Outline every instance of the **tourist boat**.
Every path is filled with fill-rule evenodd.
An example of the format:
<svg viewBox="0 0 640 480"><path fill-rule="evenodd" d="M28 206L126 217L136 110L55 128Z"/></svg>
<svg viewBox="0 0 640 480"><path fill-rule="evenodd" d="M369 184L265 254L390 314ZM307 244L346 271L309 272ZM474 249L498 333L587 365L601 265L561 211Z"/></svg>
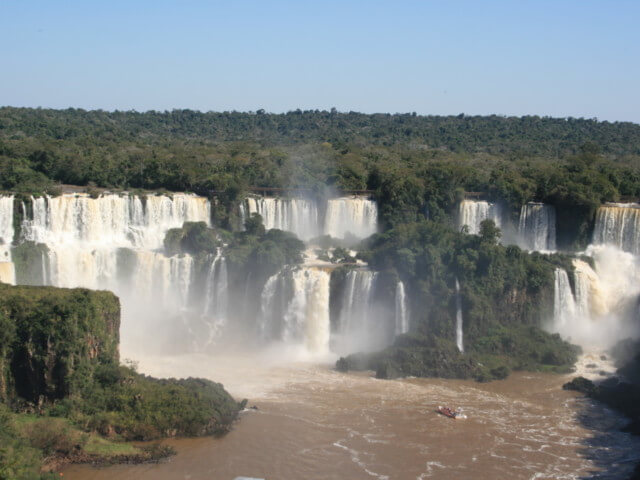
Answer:
<svg viewBox="0 0 640 480"><path fill-rule="evenodd" d="M442 406L438 406L438 410L437 408L438 413L453 419L457 418L459 414L460 413L448 407Z"/></svg>

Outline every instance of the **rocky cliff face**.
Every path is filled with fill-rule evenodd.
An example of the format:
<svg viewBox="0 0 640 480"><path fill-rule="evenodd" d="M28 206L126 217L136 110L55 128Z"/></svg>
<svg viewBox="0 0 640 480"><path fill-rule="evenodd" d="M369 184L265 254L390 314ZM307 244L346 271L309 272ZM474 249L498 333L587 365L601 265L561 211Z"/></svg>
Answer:
<svg viewBox="0 0 640 480"><path fill-rule="evenodd" d="M117 363L119 358L118 350L120 319L120 306L118 298L110 292L81 289L61 289L49 287L14 287L0 284L0 315L8 333L0 338L2 345L0 349L0 397L10 400L17 396L34 403L62 398L79 390L82 385L91 381L95 368L101 363Z"/></svg>

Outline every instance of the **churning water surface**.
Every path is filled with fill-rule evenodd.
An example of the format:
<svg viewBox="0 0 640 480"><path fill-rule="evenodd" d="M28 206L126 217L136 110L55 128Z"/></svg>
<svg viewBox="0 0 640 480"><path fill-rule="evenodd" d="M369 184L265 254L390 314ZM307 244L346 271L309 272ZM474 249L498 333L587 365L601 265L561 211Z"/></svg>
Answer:
<svg viewBox="0 0 640 480"><path fill-rule="evenodd" d="M284 367L266 358L189 356L140 359L140 370L156 375L182 375L187 368L190 374L208 377L221 381L238 398L245 397L259 409L244 411L233 431L221 438L177 439L167 440L179 453L165 463L146 465L119 465L97 469L86 466L70 466L63 472L66 479L190 479L231 479L241 475L272 480L303 479L421 479L429 478L532 479L623 478L640 458L640 440L617 430L625 423L624 417L560 387L569 377L545 374L518 373L503 381L481 384L470 381L425 379L377 380L368 373L339 373L329 366L302 362ZM464 420L451 420L434 412L440 404L462 407L468 418Z"/></svg>

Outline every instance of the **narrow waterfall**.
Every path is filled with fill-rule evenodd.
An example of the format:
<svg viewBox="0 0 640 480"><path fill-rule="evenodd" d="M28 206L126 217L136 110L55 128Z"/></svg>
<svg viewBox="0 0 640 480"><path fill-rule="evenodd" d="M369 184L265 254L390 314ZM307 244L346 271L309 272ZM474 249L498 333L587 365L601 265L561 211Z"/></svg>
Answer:
<svg viewBox="0 0 640 480"><path fill-rule="evenodd" d="M457 347L460 352L464 353L463 334L463 318L462 313L460 291L460 286L457 277L455 282L456 292L456 343Z"/></svg>
<svg viewBox="0 0 640 480"><path fill-rule="evenodd" d="M338 238L343 238L349 233L359 238L364 238L369 236L377 231L377 205L375 201L362 197L343 197L343 198L328 199L325 221L325 225L323 233Z"/></svg>
<svg viewBox="0 0 640 480"><path fill-rule="evenodd" d="M552 251L556 249L556 221L555 208L551 205L547 205L539 203L529 203L522 206L520 216L518 230L519 242L522 248L535 251Z"/></svg>
<svg viewBox="0 0 640 480"><path fill-rule="evenodd" d="M342 305L339 315L336 335L337 339L335 348L340 354L371 350L379 346L384 345L389 341L373 308L373 294L377 273L367 270L350 270L345 277L345 284L342 295Z"/></svg>
<svg viewBox="0 0 640 480"><path fill-rule="evenodd" d="M616 246L622 250L636 254L640 254L640 204L631 203L627 204L607 204L598 208L593 235L593 244L611 244Z"/></svg>
<svg viewBox="0 0 640 480"><path fill-rule="evenodd" d="M330 328L329 308L330 274L326 270L314 268L301 268L293 273L293 286L294 294L284 318L285 326L283 340L288 341L294 341L302 338L307 351L314 353L325 353L329 351Z"/></svg>
<svg viewBox="0 0 640 480"><path fill-rule="evenodd" d="M261 295L258 325L260 337L264 340L277 339L282 338L282 327L278 319L285 315L286 301L285 296L283 293L284 276L283 272L279 272L269 277L264 286Z"/></svg>
<svg viewBox="0 0 640 480"><path fill-rule="evenodd" d="M464 225L468 226L470 234L478 234L480 231L480 225L482 221L489 219L493 220L498 228L502 228L502 218L500 209L498 205L484 201L463 200L459 205L458 218L459 229Z"/></svg>
<svg viewBox="0 0 640 480"><path fill-rule="evenodd" d="M266 229L278 229L293 232L302 240L307 240L320 235L318 209L316 203L306 199L298 198L274 198L264 197L258 198L252 197L248 197L246 201L249 214L257 213L261 215Z"/></svg>
<svg viewBox="0 0 640 480"><path fill-rule="evenodd" d="M6 261L10 261L10 246L13 240L14 234L13 220L14 198L12 194L8 196L0 196L0 262Z"/></svg>
<svg viewBox="0 0 640 480"><path fill-rule="evenodd" d="M0 196L0 282L12 284L15 284L15 273L14 266L12 262L11 251L11 245L14 235L13 218L14 198L12 194L8 196Z"/></svg>
<svg viewBox="0 0 640 480"><path fill-rule="evenodd" d="M409 322L407 300L405 293L404 283L400 281L396 284L395 301L395 334L398 335L406 333L409 331Z"/></svg>
<svg viewBox="0 0 640 480"><path fill-rule="evenodd" d="M570 284L567 272L564 269L556 268L554 272L554 322L557 329L562 330L568 326L573 324L576 314L576 306L574 296Z"/></svg>

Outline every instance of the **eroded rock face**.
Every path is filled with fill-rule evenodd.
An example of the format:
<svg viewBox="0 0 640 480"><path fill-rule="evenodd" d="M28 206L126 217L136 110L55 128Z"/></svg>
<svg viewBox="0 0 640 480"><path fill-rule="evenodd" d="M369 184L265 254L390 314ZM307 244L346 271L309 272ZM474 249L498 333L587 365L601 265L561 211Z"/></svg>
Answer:
<svg viewBox="0 0 640 480"><path fill-rule="evenodd" d="M17 396L34 403L44 400L58 399L73 393L82 384L90 380L97 364L107 362L119 362L118 350L120 319L120 306L118 298L109 292L80 289L61 289L50 287L15 287L0 285L0 313L14 329L14 335L2 351L2 366L1 395L8 399Z"/></svg>

